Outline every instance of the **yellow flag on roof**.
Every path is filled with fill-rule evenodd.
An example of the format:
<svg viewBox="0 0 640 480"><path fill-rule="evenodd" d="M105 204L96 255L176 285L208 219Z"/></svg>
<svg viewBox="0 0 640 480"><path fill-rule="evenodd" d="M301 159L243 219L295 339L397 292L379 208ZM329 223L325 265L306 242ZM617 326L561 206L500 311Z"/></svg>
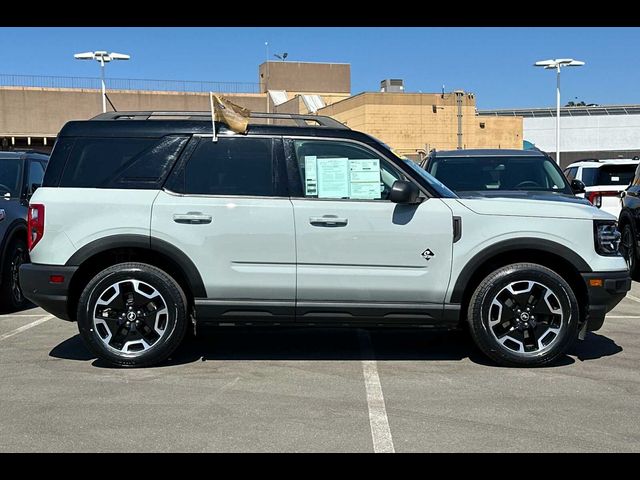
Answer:
<svg viewBox="0 0 640 480"><path fill-rule="evenodd" d="M234 104L225 98L215 94L211 93L212 99L212 105L215 121L216 121L226 124L233 132L245 134L247 131L250 115L250 111L247 109Z"/></svg>

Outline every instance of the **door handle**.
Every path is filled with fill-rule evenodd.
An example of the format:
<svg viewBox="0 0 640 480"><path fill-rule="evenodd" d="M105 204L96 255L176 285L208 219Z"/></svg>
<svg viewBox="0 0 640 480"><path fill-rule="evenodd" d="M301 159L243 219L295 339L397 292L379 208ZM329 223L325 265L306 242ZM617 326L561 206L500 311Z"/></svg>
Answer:
<svg viewBox="0 0 640 480"><path fill-rule="evenodd" d="M199 224L208 224L212 222L212 216L204 214L200 212L189 212L186 214L174 214L173 217L174 222L184 224L198 225Z"/></svg>
<svg viewBox="0 0 640 480"><path fill-rule="evenodd" d="M309 217L309 223L314 226L338 227L345 226L349 223L347 218L340 218L334 215L325 215L321 217Z"/></svg>

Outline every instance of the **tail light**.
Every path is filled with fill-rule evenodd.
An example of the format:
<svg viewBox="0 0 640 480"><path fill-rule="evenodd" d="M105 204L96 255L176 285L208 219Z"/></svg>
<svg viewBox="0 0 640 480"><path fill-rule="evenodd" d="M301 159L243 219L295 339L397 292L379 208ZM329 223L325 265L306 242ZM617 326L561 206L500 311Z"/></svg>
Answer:
<svg viewBox="0 0 640 480"><path fill-rule="evenodd" d="M598 208L600 208L602 204L602 197L613 197L611 196L618 197L620 192L616 191L593 191L586 194L586 199L591 203Z"/></svg>
<svg viewBox="0 0 640 480"><path fill-rule="evenodd" d="M44 235L44 213L45 209L43 204L30 204L28 211L28 248L30 252Z"/></svg>

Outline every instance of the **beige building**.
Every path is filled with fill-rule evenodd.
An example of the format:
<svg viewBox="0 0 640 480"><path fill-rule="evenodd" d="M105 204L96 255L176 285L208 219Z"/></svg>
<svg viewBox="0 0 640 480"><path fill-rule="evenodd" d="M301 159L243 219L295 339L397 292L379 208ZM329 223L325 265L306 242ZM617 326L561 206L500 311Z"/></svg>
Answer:
<svg viewBox="0 0 640 480"><path fill-rule="evenodd" d="M365 132L382 140L401 154L413 157L420 151L427 152L433 148L440 150L463 148L522 148L522 117L477 117L475 99L472 94L458 93L435 94L378 92L376 93L362 93L320 109L317 113L330 116L344 123L351 128Z"/></svg>
<svg viewBox="0 0 640 480"><path fill-rule="evenodd" d="M331 116L351 127L379 138L401 154L415 158L431 149L480 148L522 148L522 117L490 117L477 115L474 95L462 91L440 94L405 93L396 80L386 83L392 87L383 92L366 92L351 96L350 64L336 63L284 62L268 61L258 67L258 83L253 93L223 93L230 100L255 112L312 113ZM7 86L0 86L0 149L29 147L44 150L50 149L59 130L69 120L90 118L102 112L100 92L94 89ZM209 95L201 92L134 90L110 90L107 95L119 111L134 110L183 110L196 111L209 109Z"/></svg>
<svg viewBox="0 0 640 480"><path fill-rule="evenodd" d="M367 92L352 96L348 93L350 84L350 66L343 64L326 64L275 62L268 62L260 66L260 81L269 80L263 91L281 90L286 92L286 100L276 106L270 97L270 111L282 113L314 113L333 117L353 129L363 131L384 141L400 154L416 158L434 148L440 150L462 148L512 148L521 149L523 144L522 117L481 117L477 116L475 95L459 91L441 94L405 93L402 87L390 87L397 91ZM324 107L310 110L309 96L319 96ZM390 81L384 85L397 85L398 81Z"/></svg>

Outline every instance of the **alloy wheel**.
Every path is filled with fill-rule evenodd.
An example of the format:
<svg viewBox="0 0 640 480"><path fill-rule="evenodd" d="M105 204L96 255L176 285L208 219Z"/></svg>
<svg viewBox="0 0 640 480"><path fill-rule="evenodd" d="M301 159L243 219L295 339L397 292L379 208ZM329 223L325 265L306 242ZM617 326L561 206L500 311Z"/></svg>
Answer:
<svg viewBox="0 0 640 480"><path fill-rule="evenodd" d="M494 297L490 305L488 315L488 328L495 340L506 349L517 355L526 356L538 355L549 350L559 337L560 331L566 321L562 306L556 293L547 286L539 282L524 280L510 283L499 291Z"/></svg>
<svg viewBox="0 0 640 480"><path fill-rule="evenodd" d="M10 278L11 286L10 284L12 299L16 305L20 305L24 301L24 297L19 283L19 271L20 267L25 261L25 252L19 249L14 256L11 262L10 269Z"/></svg>
<svg viewBox="0 0 640 480"><path fill-rule="evenodd" d="M629 270L633 270L636 261L633 234L632 230L630 225L626 225L623 230L621 241L621 246L620 250L627 263Z"/></svg>
<svg viewBox="0 0 640 480"><path fill-rule="evenodd" d="M154 287L143 281L132 279L126 279L114 283L104 290L97 299L93 314L94 327L100 339L108 349L121 355L136 356L154 347L167 332L169 324L169 316L167 304L163 296Z"/></svg>

